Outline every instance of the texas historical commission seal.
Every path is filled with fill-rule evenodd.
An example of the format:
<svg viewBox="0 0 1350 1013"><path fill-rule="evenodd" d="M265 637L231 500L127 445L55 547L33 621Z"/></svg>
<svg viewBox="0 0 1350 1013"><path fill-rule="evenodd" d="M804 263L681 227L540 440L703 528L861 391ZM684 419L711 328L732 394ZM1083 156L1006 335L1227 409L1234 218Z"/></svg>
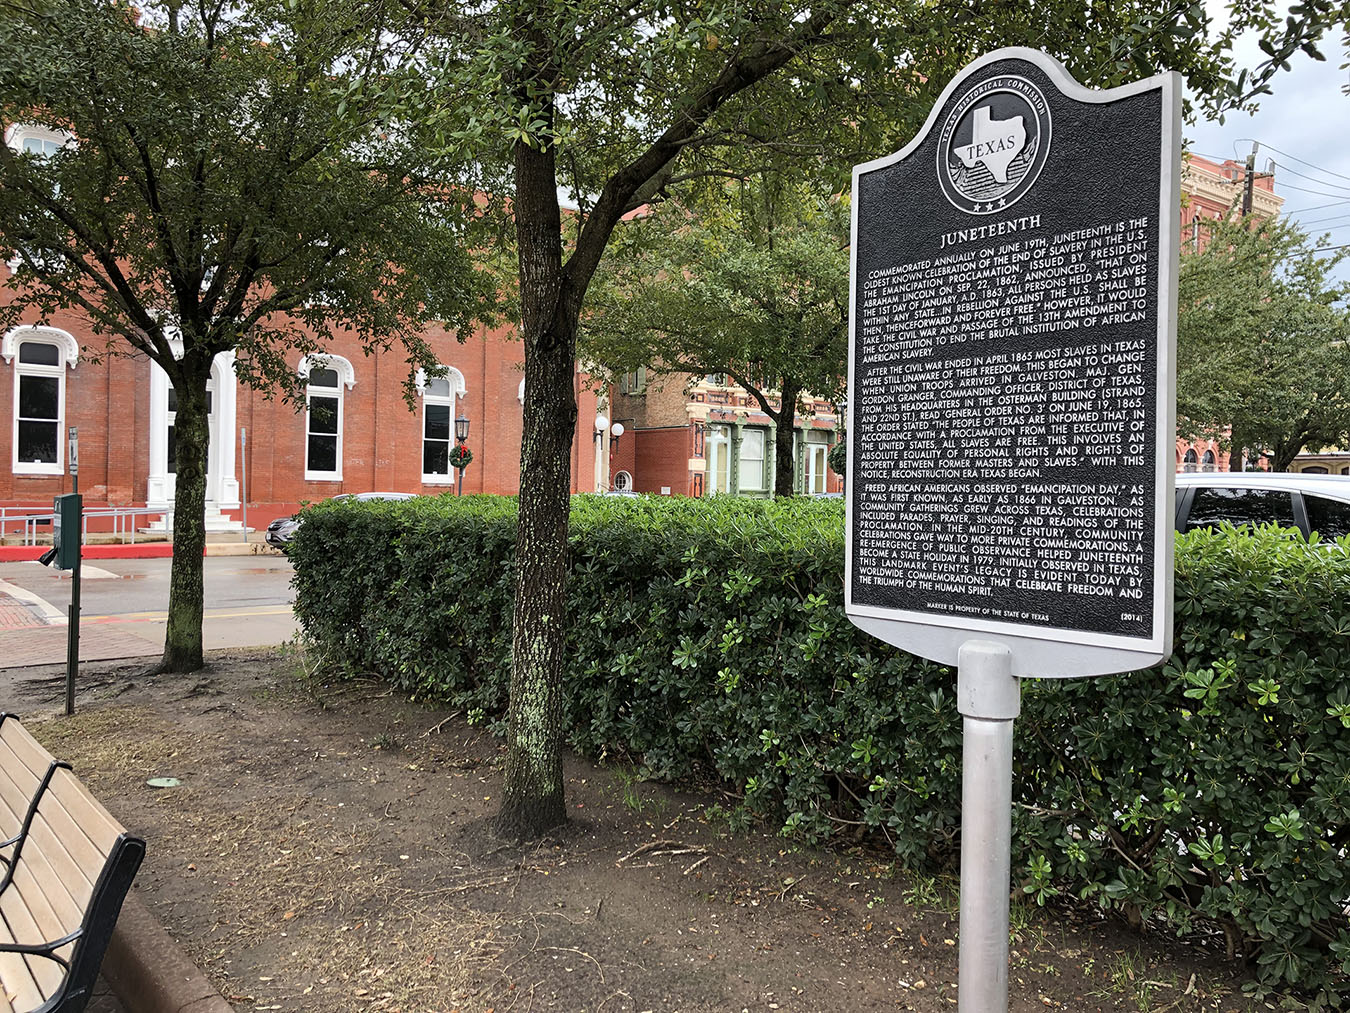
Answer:
<svg viewBox="0 0 1350 1013"><path fill-rule="evenodd" d="M942 124L937 153L937 175L945 196L956 208L971 214L989 214L1007 209L1030 190L1045 163L1051 140L1051 120L1045 96L1035 84L1018 76L995 76L978 83L956 101Z"/></svg>

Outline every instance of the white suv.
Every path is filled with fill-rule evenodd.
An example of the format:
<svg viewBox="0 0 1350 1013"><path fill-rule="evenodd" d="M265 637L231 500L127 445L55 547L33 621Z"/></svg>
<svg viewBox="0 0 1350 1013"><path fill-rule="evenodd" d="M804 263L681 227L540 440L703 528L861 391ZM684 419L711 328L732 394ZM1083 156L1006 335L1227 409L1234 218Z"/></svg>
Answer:
<svg viewBox="0 0 1350 1013"><path fill-rule="evenodd" d="M1316 530L1324 540L1350 534L1350 477L1315 474L1252 472L1202 472L1176 474L1176 529L1182 531L1212 527L1225 520L1235 525L1271 523L1300 528L1305 534Z"/></svg>

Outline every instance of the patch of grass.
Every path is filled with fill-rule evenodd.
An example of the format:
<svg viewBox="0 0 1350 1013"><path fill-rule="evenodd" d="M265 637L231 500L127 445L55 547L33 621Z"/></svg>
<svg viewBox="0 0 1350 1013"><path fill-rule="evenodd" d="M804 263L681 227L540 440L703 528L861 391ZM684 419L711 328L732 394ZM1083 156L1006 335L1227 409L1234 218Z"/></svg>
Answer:
<svg viewBox="0 0 1350 1013"><path fill-rule="evenodd" d="M959 912L959 897L950 884L938 877L920 874L914 874L907 877L908 885L902 890L902 898L905 904L915 909L937 912L949 917L955 917Z"/></svg>
<svg viewBox="0 0 1350 1013"><path fill-rule="evenodd" d="M728 809L719 804L714 804L703 809L703 819L722 837L746 834L754 820L754 815L746 806L742 805Z"/></svg>
<svg viewBox="0 0 1350 1013"><path fill-rule="evenodd" d="M665 811L667 804L665 800L658 797L644 796L640 786L645 782L637 767L627 765L617 765L609 769L619 790L620 801L634 814L658 817Z"/></svg>
<svg viewBox="0 0 1350 1013"><path fill-rule="evenodd" d="M1032 902L1027 898L1020 896L1011 901L1009 911L1010 940L1020 945L1029 945L1033 949L1039 949L1046 941L1046 930L1039 914L1045 910Z"/></svg>
<svg viewBox="0 0 1350 1013"><path fill-rule="evenodd" d="M1139 952L1119 951L1105 958L1105 970L1109 983L1105 988L1095 991L1094 995L1103 998L1114 996L1131 1003L1139 1013L1152 1013L1162 1002L1161 992L1178 990L1177 975L1150 968Z"/></svg>
<svg viewBox="0 0 1350 1013"><path fill-rule="evenodd" d="M136 708L117 707L101 710L86 710L72 715L24 725L56 758L70 763L75 772L97 796L101 789L136 783L165 772L174 765L184 744L172 725L156 714Z"/></svg>

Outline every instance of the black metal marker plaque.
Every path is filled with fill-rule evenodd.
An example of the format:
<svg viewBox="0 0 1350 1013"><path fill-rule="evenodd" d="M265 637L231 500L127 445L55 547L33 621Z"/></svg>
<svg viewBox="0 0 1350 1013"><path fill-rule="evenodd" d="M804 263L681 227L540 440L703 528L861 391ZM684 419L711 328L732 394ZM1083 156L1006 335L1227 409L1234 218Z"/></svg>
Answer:
<svg viewBox="0 0 1350 1013"><path fill-rule="evenodd" d="M846 610L860 626L917 653L951 663L962 641L979 637L1020 643L1027 674L1072 675L1140 667L1170 653L1175 289L1179 203L1179 88L1174 74L1099 93L1082 89L1055 60L1031 50L1010 48L972 63L945 91L919 136L899 154L855 168L850 366Z"/></svg>

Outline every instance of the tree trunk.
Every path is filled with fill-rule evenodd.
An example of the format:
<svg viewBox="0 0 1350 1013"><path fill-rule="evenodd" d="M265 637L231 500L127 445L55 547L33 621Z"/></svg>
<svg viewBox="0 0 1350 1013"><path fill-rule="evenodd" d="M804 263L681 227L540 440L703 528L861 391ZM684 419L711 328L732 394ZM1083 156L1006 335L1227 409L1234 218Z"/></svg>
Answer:
<svg viewBox="0 0 1350 1013"><path fill-rule="evenodd" d="M521 305L527 384L522 438L512 662L508 724L508 746L502 804L495 821L498 832L516 839L535 838L566 821L561 759L561 663L566 633L567 540L570 484L570 453L577 411L573 387L577 311L562 294L561 223L556 193L554 151L517 144L515 152L516 199L514 208L518 244Z"/></svg>
<svg viewBox="0 0 1350 1013"><path fill-rule="evenodd" d="M1236 434L1233 434L1230 451L1229 460L1229 472L1241 472L1243 469L1243 458L1245 449L1242 444L1238 442Z"/></svg>
<svg viewBox="0 0 1350 1013"><path fill-rule="evenodd" d="M797 402L801 387L785 377L781 385L780 413L775 420L777 426L776 437L774 492L776 497L789 497L794 495L795 456L793 452L793 443Z"/></svg>
<svg viewBox="0 0 1350 1013"><path fill-rule="evenodd" d="M1287 441L1275 445L1269 458L1271 470L1275 472L1287 472L1295 459L1304 447L1302 442Z"/></svg>
<svg viewBox="0 0 1350 1013"><path fill-rule="evenodd" d="M184 673L203 668L203 554L205 543L205 509L209 432L206 386L209 378L210 360L203 369L178 368L176 384L177 404L175 420L176 464L175 497L173 517L173 550L164 654L157 671Z"/></svg>

